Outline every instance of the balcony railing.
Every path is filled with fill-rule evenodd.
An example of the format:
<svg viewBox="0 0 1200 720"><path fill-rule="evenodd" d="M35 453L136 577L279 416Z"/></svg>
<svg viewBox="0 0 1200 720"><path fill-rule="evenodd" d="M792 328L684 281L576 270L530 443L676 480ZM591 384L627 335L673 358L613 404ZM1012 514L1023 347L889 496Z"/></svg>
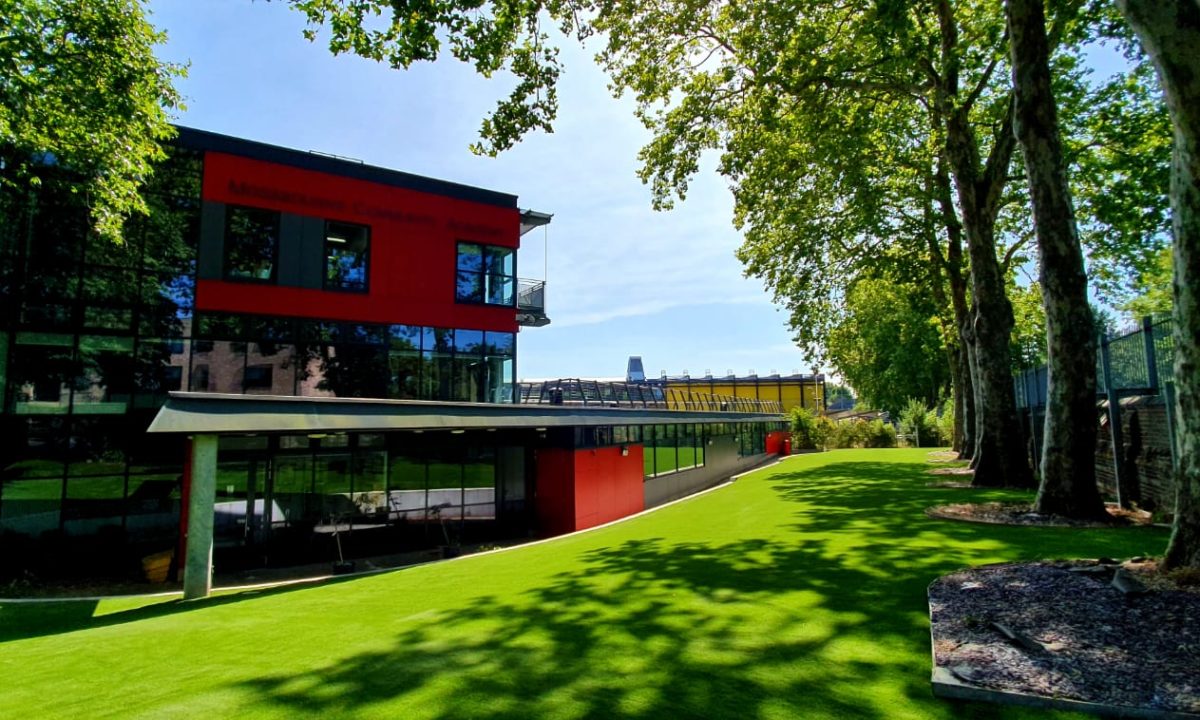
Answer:
<svg viewBox="0 0 1200 720"><path fill-rule="evenodd" d="M782 406L777 402L742 397L695 393L644 383L614 382L565 378L538 382L521 382L518 387L518 402L524 404L541 404L595 407L615 407L717 412L740 412L782 414Z"/></svg>
<svg viewBox="0 0 1200 720"><path fill-rule="evenodd" d="M545 311L545 292L546 284L545 280L518 279L517 304L517 320L521 325L537 327L547 325L550 321Z"/></svg>

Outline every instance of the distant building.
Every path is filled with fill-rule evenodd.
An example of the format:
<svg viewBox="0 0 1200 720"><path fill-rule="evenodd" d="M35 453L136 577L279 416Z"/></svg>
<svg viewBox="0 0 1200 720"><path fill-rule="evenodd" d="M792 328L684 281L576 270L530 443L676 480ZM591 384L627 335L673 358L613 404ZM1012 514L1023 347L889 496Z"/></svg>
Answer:
<svg viewBox="0 0 1200 720"><path fill-rule="evenodd" d="M697 395L738 398L778 404L784 413L797 406L812 409L819 413L825 412L825 374L800 374L782 375L774 373L766 376L751 374L743 376L728 375L715 377L710 374L698 377L687 375L670 376L666 375L646 381L662 388L669 398L680 398ZM637 359L640 366L640 358L631 358L630 363Z"/></svg>

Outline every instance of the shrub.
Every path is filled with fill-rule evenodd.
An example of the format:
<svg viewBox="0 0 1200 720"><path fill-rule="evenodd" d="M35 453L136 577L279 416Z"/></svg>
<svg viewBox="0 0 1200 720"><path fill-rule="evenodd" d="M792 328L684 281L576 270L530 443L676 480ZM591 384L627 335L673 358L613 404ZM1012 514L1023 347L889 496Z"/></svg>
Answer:
<svg viewBox="0 0 1200 720"><path fill-rule="evenodd" d="M837 423L825 416L821 416L816 419L813 439L815 447L824 450L837 446L830 444L836 430Z"/></svg>
<svg viewBox="0 0 1200 720"><path fill-rule="evenodd" d="M896 433L894 428L881 420L876 420L869 422L860 419L830 423L830 431L826 443L826 448L869 448L896 447Z"/></svg>
<svg viewBox="0 0 1200 720"><path fill-rule="evenodd" d="M921 438L922 445L932 447L946 444L946 440L942 435L941 429L938 423L938 412L936 408L931 408L925 414L923 420L923 425L928 434L928 438L923 434Z"/></svg>
<svg viewBox="0 0 1200 720"><path fill-rule="evenodd" d="M948 397L943 400L940 409L940 415L937 420L937 424L940 437L941 444L946 445L952 444L954 435L955 409L954 403L952 397Z"/></svg>
<svg viewBox="0 0 1200 720"><path fill-rule="evenodd" d="M818 447L818 416L810 409L796 406L789 411L789 422L792 435L794 449L814 449Z"/></svg>
<svg viewBox="0 0 1200 720"><path fill-rule="evenodd" d="M899 419L900 431L909 437L909 443L913 445L925 445L936 444L936 438L930 438L931 430L926 423L927 409L922 401L911 397L899 412Z"/></svg>
<svg viewBox="0 0 1200 720"><path fill-rule="evenodd" d="M865 447L872 448L892 448L897 446L897 434L894 427L880 419L877 419L865 424Z"/></svg>
<svg viewBox="0 0 1200 720"><path fill-rule="evenodd" d="M865 439L865 423L860 420L850 420L836 423L830 439L830 447L837 448L849 448L862 447Z"/></svg>

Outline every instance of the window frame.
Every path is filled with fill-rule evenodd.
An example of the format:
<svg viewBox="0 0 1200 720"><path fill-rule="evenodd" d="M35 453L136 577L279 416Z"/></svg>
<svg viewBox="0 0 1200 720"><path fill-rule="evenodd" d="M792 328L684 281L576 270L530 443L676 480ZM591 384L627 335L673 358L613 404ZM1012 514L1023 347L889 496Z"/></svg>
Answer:
<svg viewBox="0 0 1200 720"><path fill-rule="evenodd" d="M454 275L455 299L456 303L493 307L516 308L518 292L517 248L506 246L459 240L456 244ZM511 283L511 301L506 303L493 302L489 301L490 291L489 278L500 278ZM511 255L512 263L511 273L503 273L493 272L488 269L488 257L491 250L505 251ZM464 272L473 276L478 280L480 299L465 297L459 292L459 279ZM479 250L478 254L480 265L478 270L461 268L460 261L463 255L462 249L465 245Z"/></svg>

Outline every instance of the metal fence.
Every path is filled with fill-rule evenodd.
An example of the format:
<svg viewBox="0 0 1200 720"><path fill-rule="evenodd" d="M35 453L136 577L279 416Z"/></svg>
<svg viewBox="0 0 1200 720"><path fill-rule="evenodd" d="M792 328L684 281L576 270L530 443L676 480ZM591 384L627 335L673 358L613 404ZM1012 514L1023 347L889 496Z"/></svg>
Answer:
<svg viewBox="0 0 1200 720"><path fill-rule="evenodd" d="M1174 354L1173 321L1170 316L1144 317L1139 329L1116 336L1101 338L1098 349L1096 374L1098 399L1105 399L1113 448L1123 447L1120 413L1120 398L1137 395L1161 395L1165 404L1172 464L1177 461L1174 433ZM1045 415L1048 375L1046 365L1021 371L1014 376L1014 390L1017 406L1028 425L1035 466L1040 459L1042 425ZM1115 464L1119 491L1122 472L1121 463Z"/></svg>
<svg viewBox="0 0 1200 720"><path fill-rule="evenodd" d="M1156 395L1163 392L1165 384L1173 382L1173 322L1169 315L1157 318L1147 317L1143 319L1141 328L1121 335L1101 339L1098 349L1096 374L1098 395L1106 396L1114 392L1120 395ZM1018 409L1046 407L1047 369L1045 365L1019 372L1014 378L1014 390Z"/></svg>

